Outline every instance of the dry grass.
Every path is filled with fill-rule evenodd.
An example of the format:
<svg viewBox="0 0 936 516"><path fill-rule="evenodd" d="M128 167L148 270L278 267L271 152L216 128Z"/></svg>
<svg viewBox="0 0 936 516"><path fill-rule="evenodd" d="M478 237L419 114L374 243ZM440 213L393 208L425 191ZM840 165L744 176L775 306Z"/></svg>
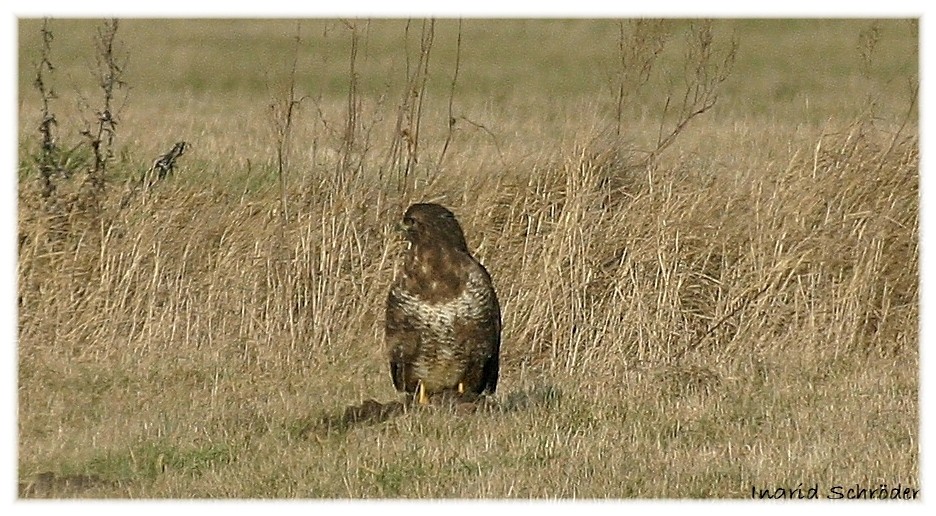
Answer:
<svg viewBox="0 0 936 516"><path fill-rule="evenodd" d="M372 22L361 50L357 137L348 146L345 121L348 34L339 23L307 22L298 66L301 103L287 142L289 161L280 183L269 104L286 90L295 25L291 22L127 22L120 26L131 58L123 79L140 88L121 112L108 186L94 211L85 208L81 173L58 183L59 206L46 207L31 157L39 145L39 97L30 87L40 22L21 23L21 165L19 200L19 477L27 497L531 497L622 498L749 497L753 486L920 484L918 422L918 144L916 115L905 80L916 81L915 42L904 21L880 22L879 59L862 67L858 43L870 22L717 22L715 35L739 39L737 62L714 109L690 123L675 143L646 167L633 166L657 138L668 78L683 54L680 21L651 81L630 100L624 140L609 136L616 110L614 75L617 23L467 20L453 105L461 116L441 167L433 163L446 138L456 22L437 23L421 136L424 152L404 191L388 151L407 74L387 72L404 67L404 21ZM505 316L498 409L463 415L442 408L404 413L384 422L307 437L309 423L367 399L396 400L381 349L383 305L397 250L392 225L410 201L441 201L457 214L478 257L492 272ZM54 79L83 89L79 73L89 22L54 22L53 62L62 61ZM172 176L122 205L127 177L136 178L160 153L182 138L192 143ZM69 141L81 117L59 85L59 135ZM417 48L419 21L410 26L410 59ZM803 40L829 53L819 58L799 46ZM237 73L211 63L233 59ZM483 34L510 35L497 46ZM230 40L231 23L245 41Z"/></svg>

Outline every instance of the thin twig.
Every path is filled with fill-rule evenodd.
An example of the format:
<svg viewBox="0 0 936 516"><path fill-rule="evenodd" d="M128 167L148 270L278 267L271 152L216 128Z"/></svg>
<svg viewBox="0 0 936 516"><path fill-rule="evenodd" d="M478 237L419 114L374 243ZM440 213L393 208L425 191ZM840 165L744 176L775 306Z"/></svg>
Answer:
<svg viewBox="0 0 936 516"><path fill-rule="evenodd" d="M450 93L448 103L448 129L445 141L438 160L438 165L440 167L453 137L456 120L454 115L453 106L454 95L460 67L460 62L462 35L462 20L459 18L454 70L450 87Z"/></svg>

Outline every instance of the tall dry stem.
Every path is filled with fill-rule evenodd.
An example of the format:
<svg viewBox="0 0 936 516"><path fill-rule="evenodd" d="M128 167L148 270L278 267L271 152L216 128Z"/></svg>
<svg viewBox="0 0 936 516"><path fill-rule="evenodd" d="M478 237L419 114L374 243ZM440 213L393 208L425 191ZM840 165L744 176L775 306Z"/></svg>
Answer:
<svg viewBox="0 0 936 516"><path fill-rule="evenodd" d="M412 20L407 21L404 36L404 42L406 49L406 87L397 110L395 133L396 137L390 147L388 155L389 166L397 171L397 190L404 194L410 190L414 179L412 175L419 160L419 146L423 104L425 97L429 74L429 65L434 36L435 19L422 21L418 56L416 60L415 67L411 66L408 40Z"/></svg>
<svg viewBox="0 0 936 516"><path fill-rule="evenodd" d="M82 133L87 139L93 151L93 161L88 177L94 191L101 191L104 187L104 177L108 162L113 156L113 152L119 108L115 103L115 94L127 84L122 80L126 58L119 62L116 46L116 38L119 26L119 19L104 20L95 30L94 41L96 52L96 67L94 73L102 94L102 101L91 127L85 129Z"/></svg>
<svg viewBox="0 0 936 516"><path fill-rule="evenodd" d="M34 84L40 95L41 103L41 120L39 126L41 140L39 153L37 160L40 174L41 188L40 192L43 199L47 200L52 196L55 186L52 180L52 175L56 169L55 162L56 143L54 135L54 129L57 123L55 116L52 112L50 104L57 97L49 81L54 70L51 60L51 45L54 38L48 18L44 18L40 33L42 42L40 56L40 61L37 66Z"/></svg>
<svg viewBox="0 0 936 516"><path fill-rule="evenodd" d="M343 22L350 33L350 47L348 59L348 75L349 79L345 117L345 123L341 145L340 158L337 175L337 181L339 185L347 183L353 170L352 161L357 148L360 119L361 102L359 88L359 75L357 69L360 34L357 20L347 20Z"/></svg>
<svg viewBox="0 0 936 516"><path fill-rule="evenodd" d="M280 192L280 208L281 222L284 226L289 219L287 192L287 180L289 160L290 138L294 117L304 97L297 97L296 88L296 78L299 50L301 43L301 22L297 22L294 41L293 53L288 82L284 98L276 100L270 104L270 115L274 130L276 155L277 175Z"/></svg>
<svg viewBox="0 0 936 516"><path fill-rule="evenodd" d="M437 167L441 166L444 158L454 135L454 131L456 120L453 106L456 86L460 67L462 40L462 21L460 18L458 22L458 27L454 65L448 100L448 116L446 137L441 150L437 163Z"/></svg>

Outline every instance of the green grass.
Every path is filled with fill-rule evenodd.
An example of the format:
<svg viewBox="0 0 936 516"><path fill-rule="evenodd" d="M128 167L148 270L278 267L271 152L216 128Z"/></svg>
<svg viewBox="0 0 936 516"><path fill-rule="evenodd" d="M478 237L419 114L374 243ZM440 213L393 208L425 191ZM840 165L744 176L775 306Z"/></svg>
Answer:
<svg viewBox="0 0 936 516"><path fill-rule="evenodd" d="M101 192L82 184L92 155L80 136L101 100L91 78L93 20L52 20L56 134L63 149L79 146L64 165L73 179L56 179L55 205L43 204L38 191L39 94L33 87L40 20L22 20L19 25L18 476L27 497L158 498L748 498L756 487L898 483L919 487L919 142L911 86L918 82L916 24L907 20L718 20L712 27L718 56L736 39L737 57L712 109L691 120L672 145L644 164L662 129L670 130L684 86L688 20L670 20L668 41L644 87L630 82L619 135L615 135L618 27L614 20L464 20L452 134L447 123L458 21L437 21L420 127L419 159L403 185L393 148L406 140L394 127L407 89L406 62L415 67L422 20L393 20L359 21L357 126L349 151L347 137L350 31L338 21L303 20L296 76L300 104L290 131L285 179L280 184L271 103L284 99L292 58L295 20L122 20L117 36L130 95L119 110L115 154ZM400 247L392 228L409 202L440 201L457 213L473 251L492 273L505 317L497 409L464 415L444 408L408 412L386 421L308 435L309 425L368 399L397 400L382 351L383 305ZM191 143L171 177L127 200L128 184L180 139ZM865 63L858 42L875 25L881 39Z"/></svg>

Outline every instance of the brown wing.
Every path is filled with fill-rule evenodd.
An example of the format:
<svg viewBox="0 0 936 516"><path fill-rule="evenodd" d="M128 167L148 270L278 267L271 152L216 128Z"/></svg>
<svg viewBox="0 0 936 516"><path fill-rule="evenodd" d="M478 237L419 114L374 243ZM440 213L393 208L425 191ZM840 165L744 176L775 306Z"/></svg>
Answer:
<svg viewBox="0 0 936 516"><path fill-rule="evenodd" d="M484 390L493 394L496 390L499 374L499 359L502 324L500 306L492 284L492 322L494 326L491 353L484 366Z"/></svg>
<svg viewBox="0 0 936 516"><path fill-rule="evenodd" d="M404 312L402 303L395 293L395 289L391 289L387 299L386 308L385 339L389 361L391 377L395 387L399 391L414 392L416 387L415 382L410 381L408 385L407 380L412 378L411 369L418 348L419 332L412 326L412 318Z"/></svg>
<svg viewBox="0 0 936 516"><path fill-rule="evenodd" d="M501 316L499 304L490 275L480 263L472 259L471 267L474 271L475 279L466 287L475 291L477 305L470 310L471 316L459 322L456 332L459 347L466 350L467 360L463 381L468 391L478 394L488 393L493 394L496 390L499 372L499 359L501 324Z"/></svg>

